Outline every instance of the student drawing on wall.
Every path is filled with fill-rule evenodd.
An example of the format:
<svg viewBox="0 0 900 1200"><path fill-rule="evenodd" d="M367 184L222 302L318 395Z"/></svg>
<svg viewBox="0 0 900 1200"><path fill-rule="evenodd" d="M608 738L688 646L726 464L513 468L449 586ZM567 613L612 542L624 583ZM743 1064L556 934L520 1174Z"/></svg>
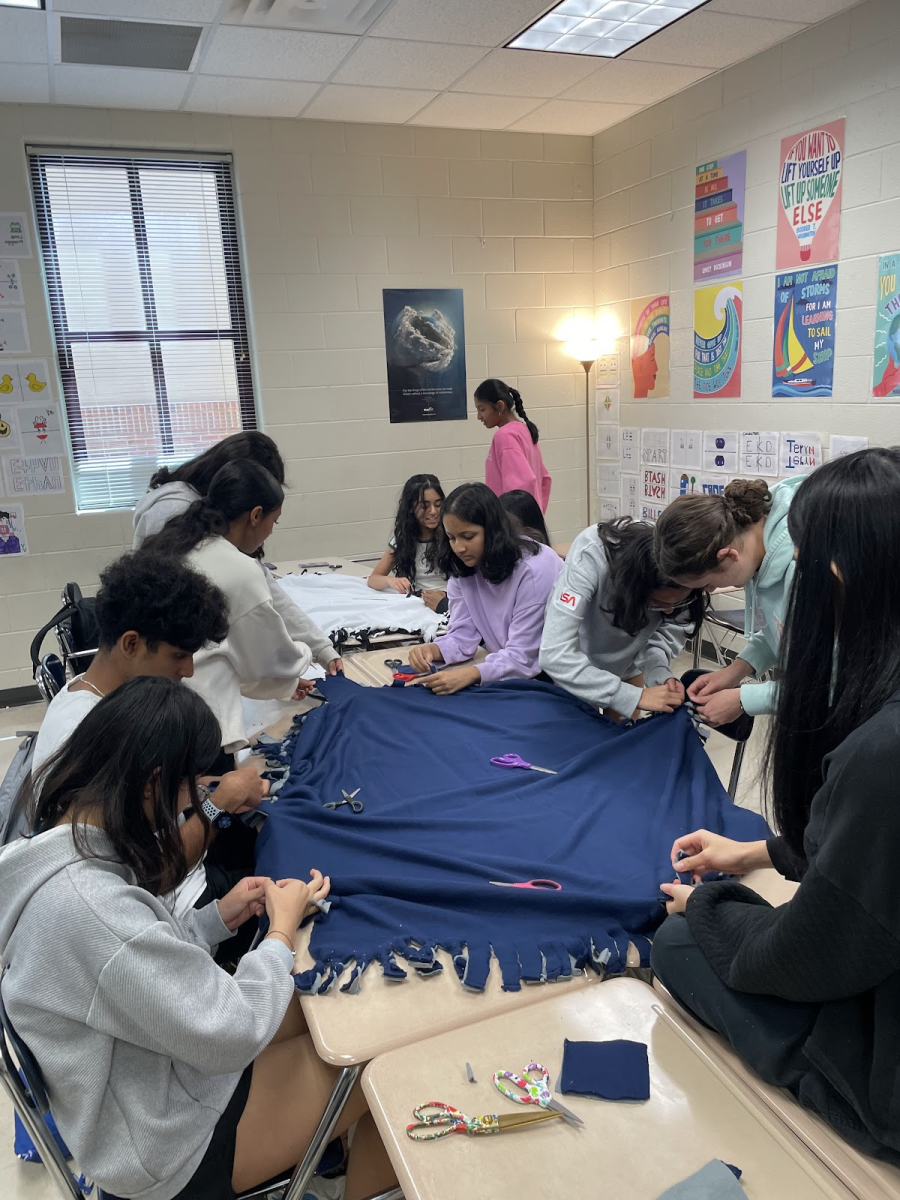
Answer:
<svg viewBox="0 0 900 1200"><path fill-rule="evenodd" d="M873 395L878 398L883 398L900 394L900 313L893 318L887 333L886 344L888 359L880 382L873 387Z"/></svg>

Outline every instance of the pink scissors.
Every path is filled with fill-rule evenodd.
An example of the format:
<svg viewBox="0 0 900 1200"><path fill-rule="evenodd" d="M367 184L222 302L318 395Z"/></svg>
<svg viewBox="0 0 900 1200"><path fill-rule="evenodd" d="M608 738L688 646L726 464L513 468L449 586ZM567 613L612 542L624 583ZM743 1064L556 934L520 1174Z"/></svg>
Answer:
<svg viewBox="0 0 900 1200"><path fill-rule="evenodd" d="M523 882L513 882L489 881L489 884L495 886L503 886L526 889L561 891L562 887L558 882L545 879L536 879Z"/></svg>
<svg viewBox="0 0 900 1200"><path fill-rule="evenodd" d="M492 765L509 768L516 768L528 770L532 770L548 774L558 774L553 770L533 765L525 760L516 753L508 753L498 757L495 757L490 760Z"/></svg>

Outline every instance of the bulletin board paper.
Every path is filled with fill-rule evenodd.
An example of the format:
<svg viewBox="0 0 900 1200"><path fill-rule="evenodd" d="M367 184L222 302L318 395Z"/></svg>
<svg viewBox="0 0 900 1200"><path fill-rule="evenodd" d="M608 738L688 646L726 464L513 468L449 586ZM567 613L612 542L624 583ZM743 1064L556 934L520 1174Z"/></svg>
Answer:
<svg viewBox="0 0 900 1200"><path fill-rule="evenodd" d="M29 554L29 549L25 526L24 513L23 508L19 505L11 504L5 501L0 501L0 555L15 556L21 556Z"/></svg>

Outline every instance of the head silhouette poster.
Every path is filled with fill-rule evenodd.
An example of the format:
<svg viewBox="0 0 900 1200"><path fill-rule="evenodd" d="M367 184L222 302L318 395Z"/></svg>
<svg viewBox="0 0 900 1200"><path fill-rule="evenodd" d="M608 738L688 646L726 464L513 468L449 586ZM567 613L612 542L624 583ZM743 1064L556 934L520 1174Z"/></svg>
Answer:
<svg viewBox="0 0 900 1200"><path fill-rule="evenodd" d="M670 309L668 295L658 295L631 300L631 363L633 386L633 398L638 399L665 399L669 397Z"/></svg>
<svg viewBox="0 0 900 1200"><path fill-rule="evenodd" d="M772 397L820 398L832 396L838 267L833 264L776 275L775 292Z"/></svg>
<svg viewBox="0 0 900 1200"><path fill-rule="evenodd" d="M383 301L390 423L456 420L465 420L467 415L463 289L383 289Z"/></svg>
<svg viewBox="0 0 900 1200"><path fill-rule="evenodd" d="M776 271L783 271L818 263L832 262L838 258L844 146L844 118L781 139L781 150L777 211Z"/></svg>
<svg viewBox="0 0 900 1200"><path fill-rule="evenodd" d="M695 289L694 295L694 336L693 395L695 399L739 398L741 393L742 353L742 286L740 282Z"/></svg>
<svg viewBox="0 0 900 1200"><path fill-rule="evenodd" d="M876 312L873 388L873 397L880 399L900 397L900 254L883 255L879 260L878 295Z"/></svg>

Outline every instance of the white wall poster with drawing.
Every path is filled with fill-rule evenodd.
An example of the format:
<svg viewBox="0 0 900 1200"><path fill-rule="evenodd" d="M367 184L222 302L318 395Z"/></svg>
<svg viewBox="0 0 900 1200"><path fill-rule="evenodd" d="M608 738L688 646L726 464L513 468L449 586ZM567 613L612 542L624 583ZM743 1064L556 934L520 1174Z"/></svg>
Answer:
<svg viewBox="0 0 900 1200"><path fill-rule="evenodd" d="M670 463L672 467L690 470L699 470L702 462L702 434L700 430L680 430L672 429L671 434L671 442Z"/></svg>
<svg viewBox="0 0 900 1200"><path fill-rule="evenodd" d="M22 453L28 455L65 455L66 449L61 416L60 405L56 401L39 405L21 405L16 408L16 413Z"/></svg>
<svg viewBox="0 0 900 1200"><path fill-rule="evenodd" d="M608 461L619 462L619 427L610 425L597 426L596 433L596 456L598 461Z"/></svg>
<svg viewBox="0 0 900 1200"><path fill-rule="evenodd" d="M29 550L25 527L23 507L11 504L4 500L0 500L0 555L16 556L27 555Z"/></svg>
<svg viewBox="0 0 900 1200"><path fill-rule="evenodd" d="M0 212L0 258L4 259L11 258L19 259L32 257L31 241L28 222L25 212Z"/></svg>
<svg viewBox="0 0 900 1200"><path fill-rule="evenodd" d="M5 495L12 496L34 494L63 493L65 489L63 457L58 455L24 457L20 456L3 457L3 475L5 483Z"/></svg>
<svg viewBox="0 0 900 1200"><path fill-rule="evenodd" d="M669 460L669 430L657 428L643 428L641 434L641 465L654 465L662 467L668 466Z"/></svg>
<svg viewBox="0 0 900 1200"><path fill-rule="evenodd" d="M641 496L644 501L659 503L665 505L668 501L668 471L664 468L652 466L642 466L642 487Z"/></svg>
<svg viewBox="0 0 900 1200"><path fill-rule="evenodd" d="M0 361L0 402L20 404L56 399L56 390L55 385L49 374L48 361L43 359L19 359Z"/></svg>
<svg viewBox="0 0 900 1200"><path fill-rule="evenodd" d="M713 431L704 431L703 438L703 453L702 466L706 472L721 471L733 474L737 471L738 445L738 436L737 432Z"/></svg>
<svg viewBox="0 0 900 1200"><path fill-rule="evenodd" d="M0 256L0 306L20 306L24 304L24 295L18 262L13 259L4 259Z"/></svg>
<svg viewBox="0 0 900 1200"><path fill-rule="evenodd" d="M637 519L640 503L641 488L639 474L621 473L620 480L621 515Z"/></svg>
<svg viewBox="0 0 900 1200"><path fill-rule="evenodd" d="M782 431L780 441L779 474L784 477L808 474L822 464L822 439L820 433L802 432L788 432Z"/></svg>
<svg viewBox="0 0 900 1200"><path fill-rule="evenodd" d="M31 347L26 318L24 310L9 308L0 309L0 367L7 355L16 354L27 354L31 352Z"/></svg>
<svg viewBox="0 0 900 1200"><path fill-rule="evenodd" d="M740 433L739 464L739 473L743 475L777 477L778 465L779 432L775 431L752 431Z"/></svg>
<svg viewBox="0 0 900 1200"><path fill-rule="evenodd" d="M605 424L619 425L620 400L620 394L618 389L606 389L598 386L595 393L596 420L598 425Z"/></svg>
<svg viewBox="0 0 900 1200"><path fill-rule="evenodd" d="M620 460L624 469L636 469L640 462L640 447L641 429L629 427L620 427L620 439L621 447Z"/></svg>

